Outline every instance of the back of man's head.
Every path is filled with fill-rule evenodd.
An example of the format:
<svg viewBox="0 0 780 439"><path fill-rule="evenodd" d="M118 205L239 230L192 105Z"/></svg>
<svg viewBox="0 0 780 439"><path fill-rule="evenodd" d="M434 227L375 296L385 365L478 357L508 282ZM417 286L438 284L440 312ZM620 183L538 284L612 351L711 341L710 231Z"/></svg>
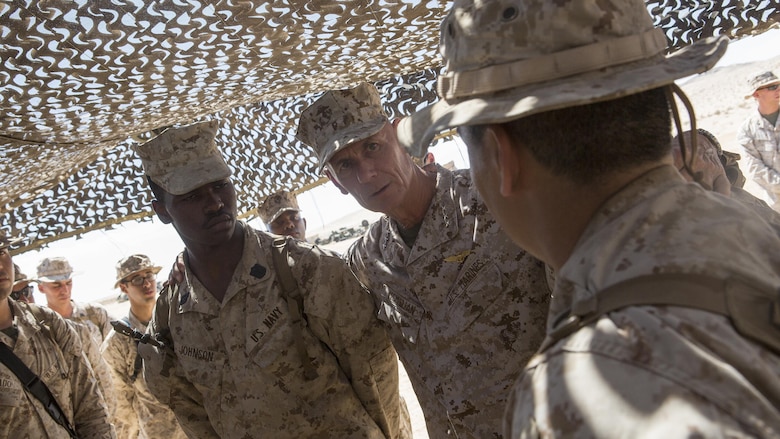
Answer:
<svg viewBox="0 0 780 439"><path fill-rule="evenodd" d="M678 79L710 68L725 51L725 38L702 41L669 56L664 55L668 45L663 31L655 28L643 0L614 2L525 0L521 2L501 0L457 0L442 25L440 50L446 64L446 73L439 78L438 91L442 100L402 121L398 130L399 141L421 157L436 132L456 127L510 123L511 130L519 143L536 142L533 153L546 152L550 157L539 159L559 173L564 169L575 169L572 179L582 181L600 174L620 156L631 157L649 147L646 143L627 142L649 136L668 153L669 125L666 94L661 88ZM651 159L665 153L651 149L646 156ZM602 150L605 140L616 145L611 151ZM648 128L645 117L657 114L656 119ZM566 155L564 162L550 162L554 156ZM597 163L595 168L581 168L590 163ZM652 104L652 109L645 112L644 104ZM602 151L609 153L601 157L592 156Z"/></svg>

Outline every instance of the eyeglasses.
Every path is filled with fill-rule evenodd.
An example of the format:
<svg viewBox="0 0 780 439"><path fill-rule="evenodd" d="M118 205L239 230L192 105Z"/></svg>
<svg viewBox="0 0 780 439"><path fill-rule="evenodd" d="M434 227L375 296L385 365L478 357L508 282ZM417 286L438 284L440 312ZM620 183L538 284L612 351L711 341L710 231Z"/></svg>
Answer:
<svg viewBox="0 0 780 439"><path fill-rule="evenodd" d="M11 293L10 297L15 300L19 300L21 296L28 298L32 297L33 293L33 287L32 285L28 285L18 290Z"/></svg>
<svg viewBox="0 0 780 439"><path fill-rule="evenodd" d="M780 84L775 84L768 86L759 88L758 90L765 90L774 91L778 89L778 86L780 86Z"/></svg>
<svg viewBox="0 0 780 439"><path fill-rule="evenodd" d="M156 276L155 273L149 272L144 276L140 275L136 276L131 279L124 281L124 283L129 283L135 286L142 286L147 281L148 281L154 284L156 280Z"/></svg>

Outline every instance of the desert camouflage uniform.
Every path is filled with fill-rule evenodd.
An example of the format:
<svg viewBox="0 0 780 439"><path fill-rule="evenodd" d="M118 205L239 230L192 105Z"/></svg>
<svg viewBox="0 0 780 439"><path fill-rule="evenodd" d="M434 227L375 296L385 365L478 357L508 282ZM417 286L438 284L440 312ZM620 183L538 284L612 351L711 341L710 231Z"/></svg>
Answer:
<svg viewBox="0 0 780 439"><path fill-rule="evenodd" d="M89 328L87 325L70 320L66 320L75 330L80 338L83 351L93 370L94 374L98 381L99 388L103 396L108 409L111 421L114 422L115 413L117 401L117 397L112 378L109 366L100 352L100 345L95 341Z"/></svg>
<svg viewBox="0 0 780 439"><path fill-rule="evenodd" d="M303 297L307 327L293 326L277 275L272 269L271 248L274 236L253 230L242 223L245 235L243 255L222 302L218 303L186 269L182 286L161 292L147 332L161 335L173 349L153 349L143 344L138 347L144 358L144 376L152 393L175 412L183 429L192 437L243 438L247 437L290 438L322 437L371 439L397 435L400 414L397 355L383 329L372 316L372 301L337 255L291 239L286 240L292 271ZM317 372L317 378L307 381L295 338L300 333Z"/></svg>
<svg viewBox="0 0 780 439"><path fill-rule="evenodd" d="M768 222L777 232L780 236L780 213L774 210L764 201L754 196L744 189L732 186L731 191L731 197L739 201Z"/></svg>
<svg viewBox="0 0 780 439"><path fill-rule="evenodd" d="M775 208L780 199L780 117L774 126L755 110L751 116L745 120L739 130L737 136L738 142L744 151L748 170L748 175L762 187L766 190L771 198L775 203Z"/></svg>
<svg viewBox="0 0 780 439"><path fill-rule="evenodd" d="M135 341L129 337L112 331L102 346L102 353L111 370L114 386L117 396L117 406L114 418L113 417L118 439L186 439L186 436L180 427L172 411L166 406L157 401L151 393L139 371L138 375L134 379L137 349ZM131 312L129 316L130 326L142 333L146 331L147 325L143 323Z"/></svg>
<svg viewBox="0 0 780 439"><path fill-rule="evenodd" d="M454 437L467 438L500 437L506 400L513 383L543 339L550 292L547 286L544 265L511 243L490 214L481 200L467 170L452 172L438 166L437 190L411 249L406 245L400 235L396 223L385 216L375 223L347 252L347 260L359 278L371 291L377 305L379 318L387 323L395 347L408 373L425 416L430 438Z"/></svg>
<svg viewBox="0 0 780 439"><path fill-rule="evenodd" d="M780 357L737 333L728 318L697 309L667 306L635 306L612 312L553 345L549 351L534 357L516 386L508 410L512 438L560 437L597 438L677 438L682 437L721 438L780 437L780 417L776 403L780 400ZM708 192L697 185L685 184L674 168L667 165L646 173L610 199L593 217L565 265L558 271L549 322L556 312L587 301L594 293L624 280L655 273L699 273L722 279L734 276L780 284L780 240L766 224L734 200Z"/></svg>
<svg viewBox="0 0 780 439"><path fill-rule="evenodd" d="M81 439L102 439L115 437L113 428L109 422L108 413L94 376L82 352L81 344L76 334L66 321L47 308L40 308L48 330L44 330L26 306L9 299L14 318L13 325L18 331L16 339L0 331L0 339L46 384ZM67 431L55 422L39 401L32 395L27 393L14 373L0 363L0 438L68 438Z"/></svg>
<svg viewBox="0 0 780 439"><path fill-rule="evenodd" d="M98 346L101 346L103 342L112 329L110 322L111 319L106 309L99 305L88 303L78 303L71 301L73 307L73 311L69 319L76 322L86 325L89 329Z"/></svg>

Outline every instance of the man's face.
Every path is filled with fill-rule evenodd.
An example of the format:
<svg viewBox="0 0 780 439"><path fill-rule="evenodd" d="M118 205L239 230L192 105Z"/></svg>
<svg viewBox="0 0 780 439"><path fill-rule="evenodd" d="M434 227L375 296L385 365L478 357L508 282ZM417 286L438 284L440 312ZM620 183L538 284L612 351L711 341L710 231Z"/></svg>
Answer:
<svg viewBox="0 0 780 439"><path fill-rule="evenodd" d="M236 195L234 187L230 179L225 179L206 184L188 193L182 195L164 194L163 200L154 200L153 205L154 209L160 219L165 223L172 223L186 245L196 244L209 246L221 244L232 236L236 225Z"/></svg>
<svg viewBox="0 0 780 439"><path fill-rule="evenodd" d="M55 308L60 308L71 300L71 295L73 282L72 279L65 280L54 282L40 282L38 285L39 290L45 295L49 306Z"/></svg>
<svg viewBox="0 0 780 439"><path fill-rule="evenodd" d="M780 103L780 88L777 83L773 85L762 87L755 91L754 96L757 100L760 106L773 107L777 107Z"/></svg>
<svg viewBox="0 0 780 439"><path fill-rule="evenodd" d="M148 305L156 300L156 276L152 269L147 269L122 279L119 285L121 290L127 295L131 305L144 306Z"/></svg>
<svg viewBox="0 0 780 439"><path fill-rule="evenodd" d="M306 230L306 223L305 219L301 217L299 211L289 210L284 212L268 225L269 231L277 235L290 236L300 240L305 240Z"/></svg>
<svg viewBox="0 0 780 439"><path fill-rule="evenodd" d="M354 142L335 154L328 163L327 174L342 192L351 194L364 208L372 211L388 213L401 207L409 191L415 166L407 152L399 145L393 125L388 122L378 133L360 141Z"/></svg>
<svg viewBox="0 0 780 439"><path fill-rule="evenodd" d="M15 276L15 272L11 258L7 248L0 248L0 300L6 300L11 293Z"/></svg>
<svg viewBox="0 0 780 439"><path fill-rule="evenodd" d="M22 281L14 285L13 290L11 295L15 300L28 303L34 303L33 291L33 287L28 281Z"/></svg>

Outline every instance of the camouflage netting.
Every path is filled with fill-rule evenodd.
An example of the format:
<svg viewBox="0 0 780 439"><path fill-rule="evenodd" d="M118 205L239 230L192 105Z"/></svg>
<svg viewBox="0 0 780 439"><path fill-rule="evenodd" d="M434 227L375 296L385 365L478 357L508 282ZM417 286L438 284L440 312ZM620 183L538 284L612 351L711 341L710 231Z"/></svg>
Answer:
<svg viewBox="0 0 780 439"><path fill-rule="evenodd" d="M130 145L149 138L153 129L214 117L222 123L219 141L236 180L239 213L252 217L259 199L279 189L301 191L321 182L312 153L294 138L297 115L326 89L351 87L363 80L374 82L381 90L391 116L405 115L435 100L435 82L440 66L437 49L439 25L451 2L390 1L336 1L264 2L256 0L0 0L1 67L0 72L0 169L5 177L0 193L0 227L8 234L26 237L20 251L40 247L49 242L126 221L150 218L150 195ZM763 32L777 23L780 1L712 0L650 1L647 6L675 49L707 36L724 34L734 39Z"/></svg>

